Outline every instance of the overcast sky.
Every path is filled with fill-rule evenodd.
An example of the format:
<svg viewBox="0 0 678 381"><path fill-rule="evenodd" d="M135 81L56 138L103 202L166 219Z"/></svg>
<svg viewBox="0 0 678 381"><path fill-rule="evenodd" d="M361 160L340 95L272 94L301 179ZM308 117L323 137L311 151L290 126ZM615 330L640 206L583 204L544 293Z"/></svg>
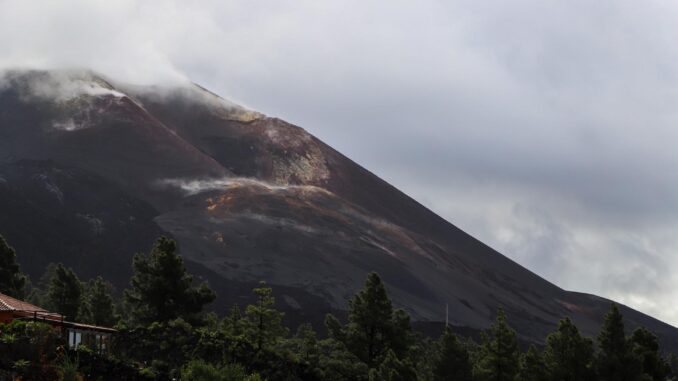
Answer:
<svg viewBox="0 0 678 381"><path fill-rule="evenodd" d="M495 1L376 1L260 0L226 1L81 0L49 1L0 0L0 67L89 67L119 79L139 83L160 83L188 78L230 99L267 114L298 124L481 240L563 288L607 296L678 326L678 277L672 272L678 265L678 5L672 1L575 0Z"/></svg>

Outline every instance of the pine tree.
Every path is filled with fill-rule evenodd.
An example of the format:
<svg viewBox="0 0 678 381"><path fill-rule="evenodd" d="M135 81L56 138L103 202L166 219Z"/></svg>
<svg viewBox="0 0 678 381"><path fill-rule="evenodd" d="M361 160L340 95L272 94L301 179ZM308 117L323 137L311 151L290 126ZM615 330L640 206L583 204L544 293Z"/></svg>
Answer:
<svg viewBox="0 0 678 381"><path fill-rule="evenodd" d="M392 319L393 315L393 310L391 302L387 295L385 288L379 277L376 273L369 273L365 286L350 302L349 323L347 329L347 346L371 368L375 366L378 358L387 352L393 329Z"/></svg>
<svg viewBox="0 0 678 381"><path fill-rule="evenodd" d="M72 321L76 319L78 315L82 301L83 287L81 282L72 269L66 267L62 264L57 264L54 269L54 273L49 282L47 293L47 301L48 308L60 314L64 315L65 319Z"/></svg>
<svg viewBox="0 0 678 381"><path fill-rule="evenodd" d="M669 373L671 378L669 379L674 380L678 380L678 357L675 353L671 353L666 360L669 366Z"/></svg>
<svg viewBox="0 0 678 381"><path fill-rule="evenodd" d="M544 362L551 380L558 381L580 381L591 380L594 375L592 366L593 360L593 344L590 339L582 337L578 329L568 317L559 322L557 331L549 335L546 340L546 347L544 351Z"/></svg>
<svg viewBox="0 0 678 381"><path fill-rule="evenodd" d="M397 309L393 311L392 320L393 327L389 347L399 358L403 358L408 352L413 343L413 339L410 316L402 309Z"/></svg>
<svg viewBox="0 0 678 381"><path fill-rule="evenodd" d="M433 368L434 380L439 381L468 381L472 380L472 369L468 351L449 327L446 327L443 334L438 343L439 351L437 358L434 359Z"/></svg>
<svg viewBox="0 0 678 381"><path fill-rule="evenodd" d="M272 289L266 286L266 282L260 282L260 286L254 289L253 291L257 297L257 302L246 307L245 315L248 323L246 331L251 343L253 344L257 351L271 347L288 334L287 328L282 325L282 319L284 314L274 308L275 299L272 295Z"/></svg>
<svg viewBox="0 0 678 381"><path fill-rule="evenodd" d="M518 372L519 360L519 353L516 332L508 326L506 321L506 317L502 309L500 309L495 322L491 327L488 334L484 335L482 344L479 350L478 362L474 366L474 376L483 381L513 381Z"/></svg>
<svg viewBox="0 0 678 381"><path fill-rule="evenodd" d="M386 353L383 360L378 367L370 370L369 375L369 381L408 381L417 380L417 374L412 365L408 361L399 359L395 352L389 349Z"/></svg>
<svg viewBox="0 0 678 381"><path fill-rule="evenodd" d="M1 293L20 299L25 298L24 289L28 278L21 272L16 257L16 253L14 249L10 247L2 235L0 235L0 293Z"/></svg>
<svg viewBox="0 0 678 381"><path fill-rule="evenodd" d="M240 308L238 304L234 304L231 308L228 315L222 320L222 327L230 336L235 337L239 336L243 334L243 317Z"/></svg>
<svg viewBox="0 0 678 381"><path fill-rule="evenodd" d="M631 350L631 345L625 334L623 317L616 304L612 304L611 308L605 318L602 329L598 336L598 343L599 353L596 360L596 367L599 378L604 381L635 381L640 379L641 371L641 365L639 359L634 356Z"/></svg>
<svg viewBox="0 0 678 381"><path fill-rule="evenodd" d="M110 291L112 286L106 282L99 276L88 283L83 302L83 311L81 311L82 320L89 323L102 326L112 326L116 323L117 319L115 312L114 301Z"/></svg>
<svg viewBox="0 0 678 381"><path fill-rule="evenodd" d="M669 375L671 370L669 365L662 357L659 348L659 344L657 336L647 329L642 326L634 331L630 339L632 351L635 357L639 359L642 365L642 373L648 376L655 381L661 381L666 379Z"/></svg>
<svg viewBox="0 0 678 381"><path fill-rule="evenodd" d="M541 355L534 345L530 345L528 351L522 354L520 358L520 362L519 371L515 381L549 381L544 361Z"/></svg>
<svg viewBox="0 0 678 381"><path fill-rule="evenodd" d="M47 296L51 281L55 277L57 265L54 263L50 263L46 266L45 270L38 280L37 285L31 285L30 293L26 297L28 302L37 306L41 306L47 308L49 307L48 296Z"/></svg>
<svg viewBox="0 0 678 381"><path fill-rule="evenodd" d="M320 360L320 365L323 375L322 380L347 380L366 381L369 371L368 367L353 354L346 347L343 343L331 338L319 342L319 348L321 353Z"/></svg>
<svg viewBox="0 0 678 381"><path fill-rule="evenodd" d="M146 324L154 322L164 322L179 318L192 322L197 321L205 306L213 301L216 297L215 293L204 283L196 288L192 287L193 277L187 272L182 258L176 253L177 249L175 241L161 236L154 245L149 255L138 254L134 256L133 263L134 273L131 280L131 289L125 290L125 300L132 308L132 319L137 323Z"/></svg>
<svg viewBox="0 0 678 381"><path fill-rule="evenodd" d="M294 340L297 345L296 352L305 363L314 367L318 366L320 356L317 335L310 324L304 323L298 327Z"/></svg>
<svg viewBox="0 0 678 381"><path fill-rule="evenodd" d="M420 332L413 332L412 344L407 353L407 357L414 365L419 380L423 380L430 381L435 380L434 369L436 365L436 361L440 358L441 350L440 344L441 338L434 340ZM469 353L468 347L464 341L459 338L457 338L461 346Z"/></svg>
<svg viewBox="0 0 678 381"><path fill-rule="evenodd" d="M339 320L335 316L331 314L327 314L324 323L330 337L344 344L347 342L346 337L346 333L344 328Z"/></svg>
<svg viewBox="0 0 678 381"><path fill-rule="evenodd" d="M404 311L394 310L383 283L378 275L373 272L368 275L364 288L349 302L349 323L343 328L338 320L330 314L326 319L326 325L333 338L344 343L350 351L371 368L375 368L379 364L381 357L385 356L388 350L392 350L398 358L402 359L409 346L411 338L411 330L409 318Z"/></svg>

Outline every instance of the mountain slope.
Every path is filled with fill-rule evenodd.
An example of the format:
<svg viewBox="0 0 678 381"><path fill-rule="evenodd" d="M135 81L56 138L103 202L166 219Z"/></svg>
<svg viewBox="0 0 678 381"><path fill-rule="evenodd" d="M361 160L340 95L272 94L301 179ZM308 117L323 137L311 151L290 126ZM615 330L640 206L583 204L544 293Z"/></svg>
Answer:
<svg viewBox="0 0 678 381"><path fill-rule="evenodd" d="M443 321L447 303L455 324L476 328L488 327L498 305L503 307L523 339L542 339L562 316L571 316L586 334L595 334L610 303L602 298L564 291L484 245L297 126L236 106L197 86L162 88L116 84L92 73L16 72L8 74L0 91L0 157L17 175L11 178L0 171L6 186L21 187L18 177L30 177L31 169L17 170L26 160L82 173L121 194L113 201L103 194L95 196L107 205L99 210L80 200L68 214L86 214L97 218L103 213L130 215L129 202L144 204L143 229L127 227L136 233L165 232L179 240L183 256L217 289L221 307L242 298L248 286L261 278L277 286L285 308L295 313L346 309L348 298L361 286L367 272L374 270L382 275L396 303L406 308L418 320ZM678 348L678 332L674 328L628 308L623 309L630 326L645 325L659 333L667 347ZM71 259L73 252L59 250L31 255L43 262ZM146 246L108 244L105 250L147 250ZM101 265L130 258L130 251L115 256L101 256ZM29 245L14 232L6 233L20 252ZM67 192L92 197L93 190L83 185ZM73 265L90 274L98 267L72 260ZM33 272L40 271L36 263L22 263ZM32 220L15 210L13 218ZM0 233L10 227L0 222ZM108 276L106 266L97 269ZM33 202L28 193L22 201Z"/></svg>

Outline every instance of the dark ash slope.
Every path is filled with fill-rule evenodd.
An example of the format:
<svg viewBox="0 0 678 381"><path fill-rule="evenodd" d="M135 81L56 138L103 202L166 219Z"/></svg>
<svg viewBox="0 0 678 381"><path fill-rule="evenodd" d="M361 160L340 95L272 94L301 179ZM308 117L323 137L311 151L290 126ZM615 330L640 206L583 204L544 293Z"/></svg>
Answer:
<svg viewBox="0 0 678 381"><path fill-rule="evenodd" d="M539 340L564 316L571 316L586 334L594 335L610 302L598 297L564 291L484 245L298 127L236 106L197 86L158 88L115 85L91 73L18 72L7 75L0 95L0 191L11 196L0 198L0 210L12 210L0 219L0 229L24 256L23 265L36 275L48 261L64 261L76 267L84 276L99 273L123 283L123 269L133 252L147 249L153 236L163 231L178 239L183 254L195 270L210 281L220 295L219 307L243 299L249 286L261 278L277 286L281 303L291 313L321 316L327 309L345 309L347 300L361 285L368 271L376 270L383 276L396 303L420 320L441 321L448 303L455 324L476 328L488 327L498 306L502 306L523 338ZM643 324L660 334L667 348L678 348L678 330L634 310L623 308L630 327ZM49 238L58 243L50 250L35 243L35 237L50 236L50 224L41 221L59 221L64 238Z"/></svg>

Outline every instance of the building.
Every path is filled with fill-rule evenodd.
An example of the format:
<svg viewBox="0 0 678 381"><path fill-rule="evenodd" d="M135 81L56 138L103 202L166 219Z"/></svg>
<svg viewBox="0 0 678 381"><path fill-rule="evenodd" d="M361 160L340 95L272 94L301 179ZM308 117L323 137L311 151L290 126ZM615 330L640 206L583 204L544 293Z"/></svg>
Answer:
<svg viewBox="0 0 678 381"><path fill-rule="evenodd" d="M74 349L81 345L86 345L87 347L100 353L107 353L112 337L116 330L111 328L66 321L63 315L56 313L50 312L42 308L6 295L0 293L0 324L5 324L10 323L15 320L26 320L43 322L61 330L63 336L66 341L69 348Z"/></svg>

